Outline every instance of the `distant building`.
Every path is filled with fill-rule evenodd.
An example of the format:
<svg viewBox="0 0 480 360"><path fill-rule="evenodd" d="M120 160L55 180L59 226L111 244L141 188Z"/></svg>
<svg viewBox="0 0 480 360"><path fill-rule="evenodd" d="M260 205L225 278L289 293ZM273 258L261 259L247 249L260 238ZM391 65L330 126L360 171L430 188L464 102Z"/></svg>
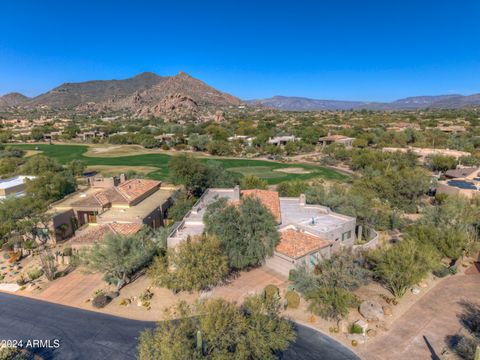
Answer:
<svg viewBox="0 0 480 360"><path fill-rule="evenodd" d="M203 220L206 209L209 204L223 197L233 203L240 202L244 197L251 196L257 198L271 211L277 222L281 240L274 252L274 256L266 260L266 266L279 273L288 276L289 271L300 263L304 263L310 268L322 259L328 258L343 246L349 247L353 246L355 239L356 222L355 218L336 213L323 206L306 204L304 195L297 198L279 197L278 192L267 190L247 190L241 191L239 187L231 189L208 189L186 215L183 220L175 225L167 239L167 247L175 247L189 237L202 234L205 226Z"/></svg>
<svg viewBox="0 0 480 360"><path fill-rule="evenodd" d="M9 179L0 180L0 200L4 199L8 197L20 197L25 194L26 180L32 180L36 178L33 176L17 176Z"/></svg>
<svg viewBox="0 0 480 360"><path fill-rule="evenodd" d="M95 138L103 138L105 137L105 133L100 131L84 131L86 132L79 133L78 132L77 137L84 141Z"/></svg>
<svg viewBox="0 0 480 360"><path fill-rule="evenodd" d="M438 182L436 190L436 194L457 195L465 196L469 198L480 195L480 168L474 167L470 167L468 168L458 168L453 170L449 170L444 174L447 180Z"/></svg>
<svg viewBox="0 0 480 360"><path fill-rule="evenodd" d="M268 144L270 144L278 146L284 146L289 142L293 141L297 141L301 140L301 139L292 135L288 135L284 136L278 136L271 138L268 139Z"/></svg>
<svg viewBox="0 0 480 360"><path fill-rule="evenodd" d="M448 126L438 126L436 129L446 133L454 133L452 134L463 133L467 131L467 130L465 126L457 125L450 125Z"/></svg>
<svg viewBox="0 0 480 360"><path fill-rule="evenodd" d="M255 137L248 136L244 135L235 135L233 136L227 138L227 139L229 142L238 141L248 144L250 147L255 139Z"/></svg>
<svg viewBox="0 0 480 360"><path fill-rule="evenodd" d="M343 135L330 135L323 137L319 138L319 143L324 146L329 145L334 143L342 145L346 147L352 147L355 138L348 137Z"/></svg>

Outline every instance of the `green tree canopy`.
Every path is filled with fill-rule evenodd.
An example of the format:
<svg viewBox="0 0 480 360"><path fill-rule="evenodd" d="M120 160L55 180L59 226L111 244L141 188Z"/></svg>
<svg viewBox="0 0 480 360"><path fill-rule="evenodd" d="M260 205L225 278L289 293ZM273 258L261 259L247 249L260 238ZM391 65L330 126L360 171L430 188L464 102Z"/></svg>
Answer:
<svg viewBox="0 0 480 360"><path fill-rule="evenodd" d="M181 290L189 291L194 290L201 290L218 284L225 278L229 271L228 262L228 258L222 251L218 239L212 236L198 236L200 237L189 238L173 249L168 249L166 256L161 255L157 256L149 270L149 274L155 285L169 288L176 291Z"/></svg>
<svg viewBox="0 0 480 360"><path fill-rule="evenodd" d="M241 189L245 190L248 189L267 189L268 185L267 181L264 180L254 175L245 175L241 180L240 185Z"/></svg>
<svg viewBox="0 0 480 360"><path fill-rule="evenodd" d="M221 199L209 205L204 217L205 227L206 233L212 234L218 237L221 243L223 249L229 258L230 266L235 269L242 269L246 267L260 265L267 256L272 256L275 247L279 241L279 236L276 227L276 220L270 211L257 199L249 196L243 199L239 206L229 205L225 199Z"/></svg>
<svg viewBox="0 0 480 360"><path fill-rule="evenodd" d="M128 283L132 275L151 261L157 250L156 244L151 239L149 230L145 229L134 235L108 235L102 240L97 242L90 248L84 250L81 254L82 263L90 270L99 271L105 274L106 279L112 279L116 284L118 290Z"/></svg>
<svg viewBox="0 0 480 360"><path fill-rule="evenodd" d="M199 304L197 308L192 308L182 303L172 310L175 321L162 321L155 330L146 330L140 335L139 349L139 360L152 360L163 359L167 360L190 359L237 359L241 360L256 359L276 359L280 352L286 350L291 342L295 340L296 335L290 322L279 316L278 305L265 303L259 296L247 298L241 308L222 299L209 300L203 303Z"/></svg>
<svg viewBox="0 0 480 360"><path fill-rule="evenodd" d="M399 243L388 248L382 248L375 251L371 254L370 259L373 265L373 270L375 277L383 283L392 293L396 297L402 297L409 288L419 282L431 271L439 264L439 257L437 251L430 245L421 244L411 239L405 239Z"/></svg>

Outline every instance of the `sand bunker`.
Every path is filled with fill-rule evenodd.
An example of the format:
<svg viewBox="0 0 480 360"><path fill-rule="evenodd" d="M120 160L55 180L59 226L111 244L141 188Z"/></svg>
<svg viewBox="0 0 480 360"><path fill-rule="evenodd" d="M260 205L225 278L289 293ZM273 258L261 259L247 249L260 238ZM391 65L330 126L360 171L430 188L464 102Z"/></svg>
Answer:
<svg viewBox="0 0 480 360"><path fill-rule="evenodd" d="M277 172L281 172L291 174L308 174L312 172L300 167L290 167L288 168L284 168L274 169L273 171Z"/></svg>

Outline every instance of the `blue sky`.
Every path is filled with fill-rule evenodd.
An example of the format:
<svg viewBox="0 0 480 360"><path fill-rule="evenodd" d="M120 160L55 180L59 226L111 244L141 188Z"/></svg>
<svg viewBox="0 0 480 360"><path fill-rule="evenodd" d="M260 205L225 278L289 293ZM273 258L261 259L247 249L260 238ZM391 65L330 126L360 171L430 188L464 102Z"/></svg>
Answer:
<svg viewBox="0 0 480 360"><path fill-rule="evenodd" d="M480 92L480 0L445 1L441 0L368 1L260 0L226 1L143 1L102 0L92 1L3 1L0 7L0 94L17 91L33 96L66 82L129 77L143 71L152 71L162 75L173 75L182 70L220 89L245 99L284 95L331 99L386 101L412 95L425 95Z"/></svg>

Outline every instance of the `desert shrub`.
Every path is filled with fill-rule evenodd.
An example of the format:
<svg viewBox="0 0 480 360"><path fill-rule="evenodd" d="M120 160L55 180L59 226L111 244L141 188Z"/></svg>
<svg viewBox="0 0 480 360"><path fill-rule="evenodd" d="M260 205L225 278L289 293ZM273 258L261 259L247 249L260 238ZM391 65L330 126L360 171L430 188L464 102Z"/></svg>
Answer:
<svg viewBox="0 0 480 360"><path fill-rule="evenodd" d="M241 180L241 181L240 185L242 190L251 189L267 189L268 185L267 181L264 180L254 175L245 175Z"/></svg>
<svg viewBox="0 0 480 360"><path fill-rule="evenodd" d="M356 324L352 324L349 328L349 333L352 334L363 334L363 328Z"/></svg>
<svg viewBox="0 0 480 360"><path fill-rule="evenodd" d="M109 304L110 303L112 299L106 295L102 294L98 294L100 295L95 296L93 300L92 301L92 306L94 306L96 308L102 308Z"/></svg>
<svg viewBox="0 0 480 360"><path fill-rule="evenodd" d="M2 248L3 251L8 252L13 251L14 247L14 245L12 241L8 241L8 242L3 243Z"/></svg>
<svg viewBox="0 0 480 360"><path fill-rule="evenodd" d="M67 274L65 271L57 271L56 273L55 271L54 278L55 279L57 279L63 277Z"/></svg>
<svg viewBox="0 0 480 360"><path fill-rule="evenodd" d="M43 270L40 268L32 268L31 270L27 271L27 275L28 277L31 281L35 280L39 278L43 275Z"/></svg>
<svg viewBox="0 0 480 360"><path fill-rule="evenodd" d="M287 307L292 309L296 309L299 307L300 303L300 297L298 293L292 290L290 291L288 291L285 296L287 303Z"/></svg>
<svg viewBox="0 0 480 360"><path fill-rule="evenodd" d="M463 336L458 340L458 341L453 348L454 352L462 359L468 360L473 359L474 359L476 348L478 346L480 346L480 341L474 338Z"/></svg>
<svg viewBox="0 0 480 360"><path fill-rule="evenodd" d="M73 254L73 249L71 247L67 247L63 249L63 255L66 256L72 256Z"/></svg>
<svg viewBox="0 0 480 360"><path fill-rule="evenodd" d="M376 278L397 298L402 297L410 287L419 282L430 272L434 269L438 267L438 251L428 244L419 243L412 239L408 238L393 246L388 248L383 248L376 250L370 254L370 259L373 265L373 271Z"/></svg>
<svg viewBox="0 0 480 360"><path fill-rule="evenodd" d="M296 335L292 325L287 319L282 318L277 307L272 307L259 296L246 298L242 306L227 302L222 299L209 299L194 308L184 303L177 304L167 315L176 320L159 322L156 330L146 330L140 336L138 350L138 360L174 359L276 359L281 352L286 350L291 342L295 340Z"/></svg>
<svg viewBox="0 0 480 360"><path fill-rule="evenodd" d="M20 286L26 285L27 281L26 277L22 274L16 281L16 283Z"/></svg>
<svg viewBox="0 0 480 360"><path fill-rule="evenodd" d="M16 251L10 251L9 254L9 263L13 263L18 261L20 260L22 256L22 252L20 251L14 252Z"/></svg>
<svg viewBox="0 0 480 360"><path fill-rule="evenodd" d="M291 181L287 181L280 183L277 187L277 192L278 190L280 196L289 197L297 197L304 193L308 190L308 183L304 181L300 180L289 180Z"/></svg>
<svg viewBox="0 0 480 360"><path fill-rule="evenodd" d="M265 299L272 299L277 296L279 296L279 288L271 283L264 288L264 295Z"/></svg>
<svg viewBox="0 0 480 360"><path fill-rule="evenodd" d="M345 289L326 286L322 286L317 289L311 289L305 293L305 299L310 302L309 305L309 310L315 314L327 319L337 320L346 317L351 309L359 305L359 300L353 293Z"/></svg>
<svg viewBox="0 0 480 360"><path fill-rule="evenodd" d="M451 274L451 273L448 267L444 266L442 266L436 269L431 273L437 277L442 278L446 276Z"/></svg>
<svg viewBox="0 0 480 360"><path fill-rule="evenodd" d="M50 250L45 250L44 252L40 254L41 269L42 269L46 277L49 281L53 281L55 279L55 275L57 270L57 267L55 257Z"/></svg>

